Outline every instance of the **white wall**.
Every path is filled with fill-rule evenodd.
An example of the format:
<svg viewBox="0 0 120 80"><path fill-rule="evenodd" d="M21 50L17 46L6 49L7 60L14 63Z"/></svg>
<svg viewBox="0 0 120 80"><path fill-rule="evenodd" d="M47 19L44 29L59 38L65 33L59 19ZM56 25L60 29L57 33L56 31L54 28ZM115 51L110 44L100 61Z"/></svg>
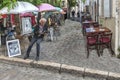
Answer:
<svg viewBox="0 0 120 80"><path fill-rule="evenodd" d="M115 6L115 8L114 9L117 11L114 12L116 20L115 33L116 31L115 38L115 44L116 42L115 47L115 53L118 54L119 54L118 49L117 51L118 47L119 45L120 47L120 32L119 34L120 30L120 10L118 10L115 9L118 9L120 8L119 2L120 4L120 0L114 0L116 1ZM118 24L118 22L119 22L119 23Z"/></svg>
<svg viewBox="0 0 120 80"><path fill-rule="evenodd" d="M113 0L112 3L112 8L113 6L112 11L112 17L115 17L116 13L116 2Z"/></svg>

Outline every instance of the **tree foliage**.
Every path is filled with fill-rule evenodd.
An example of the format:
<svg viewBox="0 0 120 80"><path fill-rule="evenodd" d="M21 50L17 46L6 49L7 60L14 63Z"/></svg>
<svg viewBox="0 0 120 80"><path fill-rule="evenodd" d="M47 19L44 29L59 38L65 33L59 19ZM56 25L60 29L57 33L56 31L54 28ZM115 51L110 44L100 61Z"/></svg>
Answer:
<svg viewBox="0 0 120 80"><path fill-rule="evenodd" d="M15 0L18 1L22 1L29 2L37 6L38 5L44 1L42 0Z"/></svg>
<svg viewBox="0 0 120 80"><path fill-rule="evenodd" d="M77 3L76 0L68 0L68 3L70 7L74 7L76 4Z"/></svg>
<svg viewBox="0 0 120 80"><path fill-rule="evenodd" d="M10 8L10 5L12 5L12 8L14 6L16 1L24 1L29 2L37 6L38 5L40 5L42 3L48 3L54 6L62 7L61 6L61 4L62 0L0 0L0 9L6 6ZM71 0L71 1L72 1L73 0Z"/></svg>
<svg viewBox="0 0 120 80"><path fill-rule="evenodd" d="M67 0L68 4L68 9L67 14L67 18L70 18L71 7L73 7L77 4L76 0Z"/></svg>
<svg viewBox="0 0 120 80"><path fill-rule="evenodd" d="M13 8L16 2L16 0L0 0L0 9L6 6L10 8L10 7ZM11 5L12 5L12 6L11 7Z"/></svg>
<svg viewBox="0 0 120 80"><path fill-rule="evenodd" d="M85 5L86 0L82 0L82 1Z"/></svg>
<svg viewBox="0 0 120 80"><path fill-rule="evenodd" d="M61 7L61 4L62 0L42 0L43 3L48 3L54 6Z"/></svg>

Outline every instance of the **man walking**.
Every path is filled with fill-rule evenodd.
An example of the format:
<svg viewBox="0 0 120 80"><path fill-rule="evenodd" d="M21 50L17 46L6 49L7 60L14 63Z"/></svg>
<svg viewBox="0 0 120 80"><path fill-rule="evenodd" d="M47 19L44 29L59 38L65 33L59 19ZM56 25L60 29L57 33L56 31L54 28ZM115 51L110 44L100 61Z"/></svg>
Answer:
<svg viewBox="0 0 120 80"><path fill-rule="evenodd" d="M75 14L75 10L73 8L72 13L72 17L74 21Z"/></svg>
<svg viewBox="0 0 120 80"><path fill-rule="evenodd" d="M29 57L29 55L32 47L35 42L36 44L36 56L35 60L38 61L39 60L40 46L41 41L43 40L45 29L44 24L45 26L46 20L45 18L41 18L38 25L36 25L34 31L34 35L29 46L28 47L27 52L24 57L24 59L30 58Z"/></svg>

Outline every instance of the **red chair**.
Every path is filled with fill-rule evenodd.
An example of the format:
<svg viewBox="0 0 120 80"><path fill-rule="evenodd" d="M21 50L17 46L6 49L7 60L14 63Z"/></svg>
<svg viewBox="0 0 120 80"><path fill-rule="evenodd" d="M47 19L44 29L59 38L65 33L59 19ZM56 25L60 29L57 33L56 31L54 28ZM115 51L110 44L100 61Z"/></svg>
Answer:
<svg viewBox="0 0 120 80"><path fill-rule="evenodd" d="M112 37L112 33L110 32L108 33L104 33L100 35L99 41L100 51L101 55L103 55L103 50L104 48L108 48L111 52L111 55L114 55L114 50L113 52L111 43Z"/></svg>
<svg viewBox="0 0 120 80"><path fill-rule="evenodd" d="M89 49L96 49L97 51L98 56L100 56L99 52L98 41L98 34L94 34L96 33L92 34L88 34L86 35L87 47L87 59L89 56L89 52L90 54Z"/></svg>

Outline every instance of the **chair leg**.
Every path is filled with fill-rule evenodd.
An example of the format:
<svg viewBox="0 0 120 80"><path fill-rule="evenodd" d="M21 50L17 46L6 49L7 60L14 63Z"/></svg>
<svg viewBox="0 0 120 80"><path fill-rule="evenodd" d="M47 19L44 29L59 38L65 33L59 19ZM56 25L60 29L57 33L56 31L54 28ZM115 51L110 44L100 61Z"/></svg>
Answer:
<svg viewBox="0 0 120 80"><path fill-rule="evenodd" d="M96 45L98 57L100 57L99 48L98 44L97 47Z"/></svg>
<svg viewBox="0 0 120 80"><path fill-rule="evenodd" d="M83 37L85 35L85 31L83 27L82 29Z"/></svg>
<svg viewBox="0 0 120 80"><path fill-rule="evenodd" d="M112 49L111 43L109 43L111 54L111 56L115 55L114 51Z"/></svg>
<svg viewBox="0 0 120 80"><path fill-rule="evenodd" d="M89 56L89 47L87 45L87 59Z"/></svg>
<svg viewBox="0 0 120 80"><path fill-rule="evenodd" d="M101 44L99 50L100 48L100 55L103 56L103 46Z"/></svg>

